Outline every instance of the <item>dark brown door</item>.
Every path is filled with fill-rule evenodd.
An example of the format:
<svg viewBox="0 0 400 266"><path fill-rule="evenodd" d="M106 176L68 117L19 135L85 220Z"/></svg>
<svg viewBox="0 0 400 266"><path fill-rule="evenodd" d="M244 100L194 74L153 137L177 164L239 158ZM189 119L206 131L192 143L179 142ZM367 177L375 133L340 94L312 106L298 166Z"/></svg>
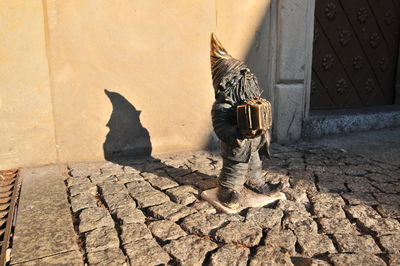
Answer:
<svg viewBox="0 0 400 266"><path fill-rule="evenodd" d="M311 93L311 109L333 109L394 104L394 97L395 77L399 46L400 10L398 0L316 0L314 39Z"/></svg>

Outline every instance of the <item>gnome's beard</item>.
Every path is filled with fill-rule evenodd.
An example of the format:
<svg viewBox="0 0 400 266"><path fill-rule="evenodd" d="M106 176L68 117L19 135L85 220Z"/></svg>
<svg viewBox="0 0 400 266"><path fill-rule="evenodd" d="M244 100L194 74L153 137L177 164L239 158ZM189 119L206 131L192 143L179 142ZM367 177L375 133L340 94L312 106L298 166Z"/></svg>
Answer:
<svg viewBox="0 0 400 266"><path fill-rule="evenodd" d="M261 96L262 91L259 86L256 78L253 74L249 73L245 73L241 74L241 73L237 75L229 75L225 77L220 84L218 93L223 93L225 99L231 101L235 105L242 104L251 99Z"/></svg>

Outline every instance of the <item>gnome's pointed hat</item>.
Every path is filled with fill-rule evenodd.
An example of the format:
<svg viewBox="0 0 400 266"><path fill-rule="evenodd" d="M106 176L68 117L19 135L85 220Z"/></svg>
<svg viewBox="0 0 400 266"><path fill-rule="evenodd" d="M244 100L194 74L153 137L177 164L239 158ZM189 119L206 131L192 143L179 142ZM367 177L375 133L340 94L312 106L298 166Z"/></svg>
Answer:
<svg viewBox="0 0 400 266"><path fill-rule="evenodd" d="M213 86L216 94L219 91L218 87L224 77L229 73L235 72L247 67L244 63L234 58L230 55L228 53L217 38L214 33L212 33L210 43L210 53L211 69L213 82Z"/></svg>

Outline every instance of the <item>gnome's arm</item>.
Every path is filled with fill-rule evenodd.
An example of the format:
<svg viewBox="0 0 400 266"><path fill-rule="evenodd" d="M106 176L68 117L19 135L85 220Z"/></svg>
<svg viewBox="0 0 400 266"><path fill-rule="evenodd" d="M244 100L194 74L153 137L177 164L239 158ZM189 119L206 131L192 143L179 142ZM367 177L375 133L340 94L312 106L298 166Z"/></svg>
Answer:
<svg viewBox="0 0 400 266"><path fill-rule="evenodd" d="M231 104L225 103L221 103L215 102L213 106L211 111L213 127L216 134L219 139L224 142L230 144L234 146L238 146L242 137L234 121L234 117L233 116L235 113Z"/></svg>

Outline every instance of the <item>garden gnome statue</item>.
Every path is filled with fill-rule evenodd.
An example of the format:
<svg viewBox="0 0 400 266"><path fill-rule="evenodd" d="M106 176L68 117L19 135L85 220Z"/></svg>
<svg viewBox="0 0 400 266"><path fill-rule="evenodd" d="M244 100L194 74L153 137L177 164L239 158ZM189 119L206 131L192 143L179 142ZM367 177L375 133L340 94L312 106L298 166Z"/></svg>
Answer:
<svg viewBox="0 0 400 266"><path fill-rule="evenodd" d="M211 64L212 78L215 95L215 101L211 110L213 128L221 143L221 154L223 161L222 169L218 179L218 188L216 192L217 199L226 207L230 209L239 209L246 197L245 186L258 193L267 194L271 193L272 187L265 183L262 173L262 162L260 158L260 153L270 158L269 148L270 142L270 135L269 130L272 121L271 106L267 100L261 98L262 91L255 76L244 63L231 57L213 33L211 37Z"/></svg>

